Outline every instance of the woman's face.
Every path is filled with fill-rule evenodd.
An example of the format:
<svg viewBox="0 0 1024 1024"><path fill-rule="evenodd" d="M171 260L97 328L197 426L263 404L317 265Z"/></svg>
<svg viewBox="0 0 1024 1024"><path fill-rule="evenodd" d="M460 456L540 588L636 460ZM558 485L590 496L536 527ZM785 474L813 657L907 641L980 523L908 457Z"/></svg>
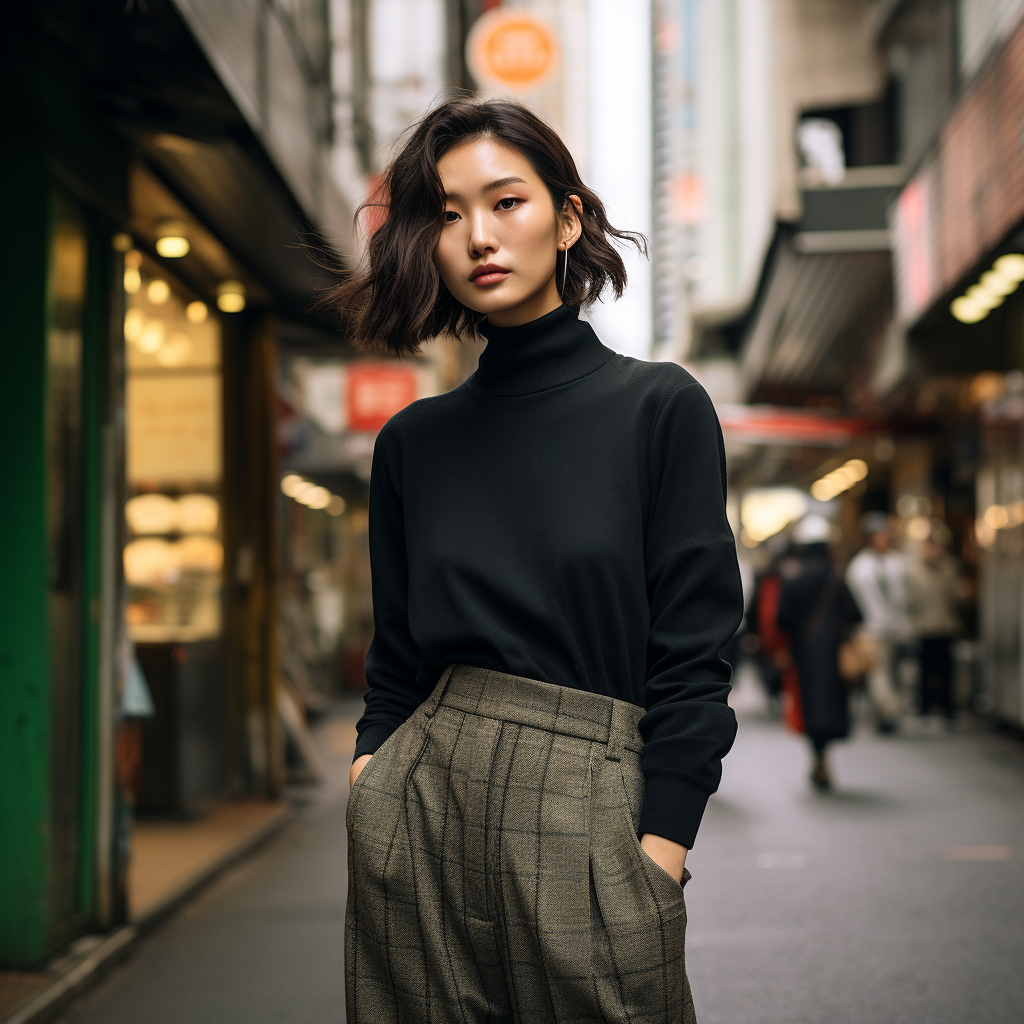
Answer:
<svg viewBox="0 0 1024 1024"><path fill-rule="evenodd" d="M446 201L442 227L433 258L443 281L456 300L470 309L485 314L495 326L515 326L541 317L561 305L556 282L556 257L560 246L570 247L580 233L579 219L557 216L548 189L528 160L518 151L492 139L480 138L457 145L437 161Z"/></svg>

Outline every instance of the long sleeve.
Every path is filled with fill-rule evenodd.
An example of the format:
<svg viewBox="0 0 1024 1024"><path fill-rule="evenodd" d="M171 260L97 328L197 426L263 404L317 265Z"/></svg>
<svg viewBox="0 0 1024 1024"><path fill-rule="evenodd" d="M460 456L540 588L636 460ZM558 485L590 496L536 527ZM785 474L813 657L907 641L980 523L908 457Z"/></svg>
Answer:
<svg viewBox="0 0 1024 1024"><path fill-rule="evenodd" d="M725 514L726 475L723 437L711 401L699 385L691 382L669 395L654 422L649 451L650 503L645 544L645 567L650 615L644 716L640 724L646 792L639 828L691 847L708 800L721 780L721 761L735 739L736 719L728 703L730 669L719 653L736 631L742 614L742 592L733 536Z"/></svg>
<svg viewBox="0 0 1024 1024"><path fill-rule="evenodd" d="M401 485L401 455L389 429L385 426L375 444L369 492L369 542L372 573L372 595L375 633L366 661L366 675L369 686L365 711L359 722L355 757L374 753L393 732L408 718L428 694L417 681L423 657L410 632L408 614L408 569Z"/></svg>

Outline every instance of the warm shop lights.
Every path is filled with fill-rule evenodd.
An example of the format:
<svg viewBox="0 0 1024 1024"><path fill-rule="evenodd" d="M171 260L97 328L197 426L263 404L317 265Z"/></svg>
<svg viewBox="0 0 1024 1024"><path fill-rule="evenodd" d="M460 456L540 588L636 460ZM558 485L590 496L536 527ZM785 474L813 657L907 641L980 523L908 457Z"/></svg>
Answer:
<svg viewBox="0 0 1024 1024"><path fill-rule="evenodd" d="M849 489L868 475L868 464L862 459L851 459L815 482L810 488L811 494L818 501L828 501Z"/></svg>
<svg viewBox="0 0 1024 1024"><path fill-rule="evenodd" d="M124 264L123 285L126 293L133 295L140 291L142 284L142 279L140 269L142 257L138 250L128 250L124 256Z"/></svg>
<svg viewBox="0 0 1024 1024"><path fill-rule="evenodd" d="M245 309L246 303L246 290L241 282L234 280L224 280L217 286L217 306L224 313L238 313Z"/></svg>
<svg viewBox="0 0 1024 1024"><path fill-rule="evenodd" d="M754 547L778 533L788 525L802 517L807 511L806 494L794 488L783 487L755 489L746 493L740 503L741 541L746 547Z"/></svg>
<svg viewBox="0 0 1024 1024"><path fill-rule="evenodd" d="M157 225L157 237L154 248L161 257L175 259L183 257L189 253L190 246L187 236L187 229L183 220L170 218L159 221Z"/></svg>
<svg viewBox="0 0 1024 1024"><path fill-rule="evenodd" d="M340 496L332 494L330 490L314 483L297 474L287 474L281 480L281 490L288 497L312 509L323 510L333 516L340 516L344 511L346 506L344 500Z"/></svg>
<svg viewBox="0 0 1024 1024"><path fill-rule="evenodd" d="M1024 278L1024 254L1012 253L996 258L991 269L982 274L978 282L967 289L965 293L952 301L950 309L955 319L966 324L974 324L986 318L992 310L1001 305L1007 296L1013 293Z"/></svg>
<svg viewBox="0 0 1024 1024"><path fill-rule="evenodd" d="M1011 529L1024 524L1024 500L1018 500L1011 503L1003 504L991 504L980 513L975 523L976 535L979 545L985 548L991 548L995 542L998 531Z"/></svg>

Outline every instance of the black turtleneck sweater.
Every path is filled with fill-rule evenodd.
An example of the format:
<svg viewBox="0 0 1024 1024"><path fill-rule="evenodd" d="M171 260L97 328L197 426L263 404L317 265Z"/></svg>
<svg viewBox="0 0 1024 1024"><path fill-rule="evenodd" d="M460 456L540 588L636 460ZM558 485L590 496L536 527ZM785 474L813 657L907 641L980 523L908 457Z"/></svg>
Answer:
<svg viewBox="0 0 1024 1024"><path fill-rule="evenodd" d="M711 402L699 384L677 364L642 362L611 352L569 306L529 323L515 328L482 327L488 341L475 374L449 393L415 402L388 421L376 441L370 488L370 545L375 636L365 665L369 688L355 756L374 752L428 695L445 666L460 662L611 696L647 709L640 723L646 791L640 829L691 846L735 733L735 718L727 703L730 673L719 652L740 623L742 598L733 537L725 515L725 463L721 432Z"/></svg>

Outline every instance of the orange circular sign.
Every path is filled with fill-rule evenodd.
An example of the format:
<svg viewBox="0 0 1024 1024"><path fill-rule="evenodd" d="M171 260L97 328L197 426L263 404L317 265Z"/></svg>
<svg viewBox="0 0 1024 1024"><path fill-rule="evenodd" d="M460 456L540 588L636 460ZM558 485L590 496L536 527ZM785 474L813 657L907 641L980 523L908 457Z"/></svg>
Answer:
<svg viewBox="0 0 1024 1024"><path fill-rule="evenodd" d="M481 16L474 24L467 39L467 62L477 82L496 82L519 94L531 93L542 87L550 78L557 65L559 48L556 33L546 21L528 12L492 10Z"/></svg>

